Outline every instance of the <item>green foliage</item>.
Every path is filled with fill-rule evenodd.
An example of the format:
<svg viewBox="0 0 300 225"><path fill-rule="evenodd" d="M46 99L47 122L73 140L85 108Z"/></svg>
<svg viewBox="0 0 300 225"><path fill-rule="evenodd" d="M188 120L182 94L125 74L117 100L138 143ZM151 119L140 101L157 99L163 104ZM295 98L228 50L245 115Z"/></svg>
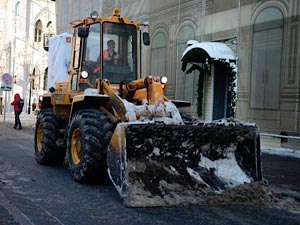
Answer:
<svg viewBox="0 0 300 225"><path fill-rule="evenodd" d="M236 109L236 82L237 76L236 72L232 66L229 66L231 65L227 63L228 83L228 92L227 97L228 95L227 108L227 117L235 117Z"/></svg>

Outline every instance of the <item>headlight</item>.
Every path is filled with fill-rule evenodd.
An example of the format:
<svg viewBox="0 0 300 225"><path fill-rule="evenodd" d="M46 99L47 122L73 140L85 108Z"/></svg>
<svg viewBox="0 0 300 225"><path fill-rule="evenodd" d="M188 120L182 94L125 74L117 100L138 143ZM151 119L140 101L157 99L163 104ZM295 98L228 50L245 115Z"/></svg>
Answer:
<svg viewBox="0 0 300 225"><path fill-rule="evenodd" d="M167 77L164 76L160 78L160 80L162 84L166 84L168 80Z"/></svg>
<svg viewBox="0 0 300 225"><path fill-rule="evenodd" d="M82 71L81 73L81 77L85 79L86 79L89 75L87 71Z"/></svg>

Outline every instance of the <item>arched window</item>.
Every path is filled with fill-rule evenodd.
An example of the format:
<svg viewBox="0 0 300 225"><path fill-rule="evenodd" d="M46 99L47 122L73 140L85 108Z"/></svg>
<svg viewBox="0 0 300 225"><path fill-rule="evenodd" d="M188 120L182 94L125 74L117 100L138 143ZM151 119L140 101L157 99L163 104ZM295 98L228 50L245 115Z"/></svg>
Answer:
<svg viewBox="0 0 300 225"><path fill-rule="evenodd" d="M53 27L52 26L52 21L49 21L47 24L47 28L46 26L47 31L51 32L50 31L52 32Z"/></svg>
<svg viewBox="0 0 300 225"><path fill-rule="evenodd" d="M20 16L20 2L19 0L16 4L15 9L15 16Z"/></svg>
<svg viewBox="0 0 300 225"><path fill-rule="evenodd" d="M151 47L151 74L154 75L165 76L166 74L166 49L167 41L165 36L163 33L159 32L153 38L152 44Z"/></svg>
<svg viewBox="0 0 300 225"><path fill-rule="evenodd" d="M53 30L52 22L50 20L47 24L46 29L44 34L44 38L43 45L45 50L48 51L49 45L49 39L54 35Z"/></svg>
<svg viewBox="0 0 300 225"><path fill-rule="evenodd" d="M192 102L195 95L195 86L196 82L194 82L195 76L193 76L193 74L186 75L181 69L181 58L184 51L187 46L187 41L190 40L194 40L195 38L195 34L193 29L191 26L185 25L187 26L182 27L179 32L177 36L177 59L176 80L176 89L175 98L178 100L183 100L187 101Z"/></svg>
<svg viewBox="0 0 300 225"><path fill-rule="evenodd" d="M284 24L282 11L275 7L270 7L263 10L256 18L253 27L252 63L250 95L250 108L257 109L271 109L275 110L279 109L280 82L282 54L283 36L283 28Z"/></svg>
<svg viewBox="0 0 300 225"><path fill-rule="evenodd" d="M21 17L20 10L21 5L20 1L18 1L15 6L15 13L16 27L15 32L18 33L22 30L21 25L21 19L20 15Z"/></svg>
<svg viewBox="0 0 300 225"><path fill-rule="evenodd" d="M41 42L42 38L42 34L43 28L42 22L39 20L38 20L35 25L35 36L34 41L37 42Z"/></svg>

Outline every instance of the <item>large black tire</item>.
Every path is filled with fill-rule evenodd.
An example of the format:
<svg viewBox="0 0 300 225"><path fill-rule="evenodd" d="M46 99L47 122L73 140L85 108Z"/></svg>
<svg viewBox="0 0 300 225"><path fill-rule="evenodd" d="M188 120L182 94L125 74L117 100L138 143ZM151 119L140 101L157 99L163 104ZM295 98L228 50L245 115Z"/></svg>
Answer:
<svg viewBox="0 0 300 225"><path fill-rule="evenodd" d="M68 144L67 153L70 171L74 180L78 182L86 182L91 183L107 181L107 149L114 130L114 126L110 118L104 113L100 111L90 109L92 110L82 110L77 113L72 120L68 134Z"/></svg>
<svg viewBox="0 0 300 225"><path fill-rule="evenodd" d="M38 163L42 165L61 164L64 160L66 152L66 147L62 144L58 145L59 139L63 139L63 134L59 132L59 128L65 125L65 123L59 119L59 122L51 109L45 109L38 114L35 126L34 140L35 154L35 158Z"/></svg>

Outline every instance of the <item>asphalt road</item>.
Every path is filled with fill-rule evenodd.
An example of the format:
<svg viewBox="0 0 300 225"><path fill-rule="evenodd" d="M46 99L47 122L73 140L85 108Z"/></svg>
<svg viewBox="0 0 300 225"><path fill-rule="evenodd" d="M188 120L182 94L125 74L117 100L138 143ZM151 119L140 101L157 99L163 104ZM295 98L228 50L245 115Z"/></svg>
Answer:
<svg viewBox="0 0 300 225"><path fill-rule="evenodd" d="M124 207L117 192L111 184L104 185L87 185L75 183L71 178L68 168L64 165L50 167L38 165L34 160L33 141L33 128L25 128L19 131L11 128L10 124L0 123L0 225L50 225L54 224L67 225L125 224L129 225L166 224L178 225L185 224L202 224L235 225L239 224L248 225L260 225L264 224L277 225L300 225L300 209L293 210L249 204L216 204L172 207L140 208L128 208ZM264 155L263 160L265 177L273 186L286 190L286 195L294 195L297 200L300 187L300 159L295 159L269 155Z"/></svg>

